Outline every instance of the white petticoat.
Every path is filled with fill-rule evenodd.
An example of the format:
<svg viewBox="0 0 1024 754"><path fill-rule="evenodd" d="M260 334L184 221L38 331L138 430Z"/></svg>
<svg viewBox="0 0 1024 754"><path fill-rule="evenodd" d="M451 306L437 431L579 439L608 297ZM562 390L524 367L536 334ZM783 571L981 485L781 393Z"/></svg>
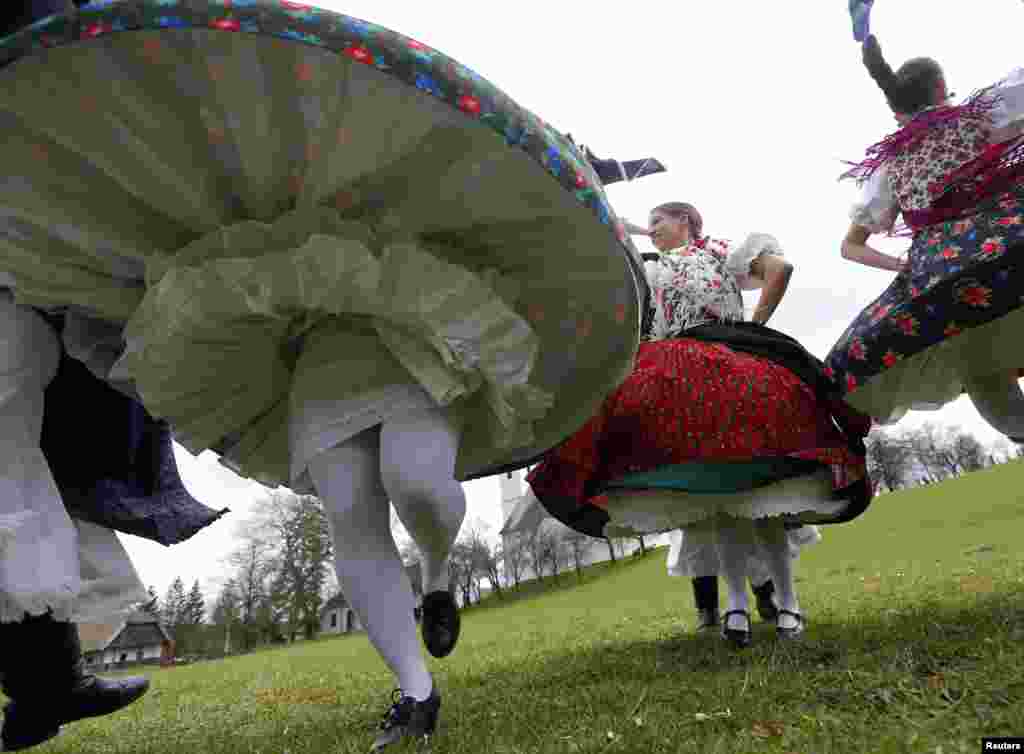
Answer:
<svg viewBox="0 0 1024 754"><path fill-rule="evenodd" d="M56 620L103 621L130 610L133 605L147 599L148 595L123 546L113 531L87 522L72 520L64 509L40 451L34 451L38 458L26 463L26 471L41 470L45 474L22 479L26 494L19 496L6 495L0 502L0 622L20 621L27 614L40 615L52 610ZM15 480L0 480L6 486Z"/></svg>
<svg viewBox="0 0 1024 754"><path fill-rule="evenodd" d="M706 576L716 576L722 571L717 550L712 537L693 536L680 528L669 533L670 545L666 561L668 576L696 578ZM803 526L787 532L790 558L796 559L803 547L821 541L821 534L816 526ZM763 559L755 554L750 560L747 569L752 583L760 584L771 577Z"/></svg>
<svg viewBox="0 0 1024 754"><path fill-rule="evenodd" d="M749 491L719 494L694 494L671 490L612 490L607 492L609 521L605 527L606 536L614 536L671 531L721 515L750 519L787 515L797 516L802 514L814 518L835 516L847 506L846 500L834 500L831 478L827 469L812 474L783 480Z"/></svg>

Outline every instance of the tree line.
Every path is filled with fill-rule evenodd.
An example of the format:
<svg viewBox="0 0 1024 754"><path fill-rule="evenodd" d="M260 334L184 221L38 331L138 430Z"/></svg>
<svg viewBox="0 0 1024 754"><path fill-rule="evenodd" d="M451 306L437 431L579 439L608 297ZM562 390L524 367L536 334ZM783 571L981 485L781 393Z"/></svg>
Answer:
<svg viewBox="0 0 1024 754"><path fill-rule="evenodd" d="M499 538L494 536L490 527L477 517L464 525L452 549L449 560L450 588L464 607L480 601L485 591L489 591L500 599L506 589L517 590L528 577L542 582L549 578L558 581L560 575L571 570L581 579L584 566L589 565L588 552L598 543L607 548L608 559L614 561L625 556L628 540L624 538L597 540L570 529L551 518L546 518L536 527L511 533ZM392 512L392 526L403 560L406 564L417 562L422 557L396 516ZM646 554L646 542L639 536L639 554Z"/></svg>
<svg viewBox="0 0 1024 754"><path fill-rule="evenodd" d="M998 441L991 447L987 447L972 434L959 428L925 424L920 427L893 429L875 428L866 441L868 472L880 491L895 491L924 484L932 484L1023 457L1022 449L1005 441Z"/></svg>
<svg viewBox="0 0 1024 754"><path fill-rule="evenodd" d="M312 638L319 630L320 612L331 590L332 547L326 517L319 499L276 489L255 505L253 514L239 525L235 535L239 545L225 558L221 584L209 609L198 582L186 593L181 578L174 579L162 601L150 588L150 601L142 608L158 617L174 636L178 656L198 655L208 657L250 650L262 645L294 641L297 637Z"/></svg>

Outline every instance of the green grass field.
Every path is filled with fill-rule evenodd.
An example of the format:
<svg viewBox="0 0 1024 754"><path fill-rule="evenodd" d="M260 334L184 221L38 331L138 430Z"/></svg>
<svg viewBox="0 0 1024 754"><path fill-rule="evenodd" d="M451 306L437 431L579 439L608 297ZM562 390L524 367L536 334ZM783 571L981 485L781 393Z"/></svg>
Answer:
<svg viewBox="0 0 1024 754"><path fill-rule="evenodd" d="M824 529L824 542L805 551L799 566L801 598L810 626L802 643L779 645L769 627L755 623L755 645L744 653L731 650L715 637L695 637L690 583L665 576L664 551L591 570L579 587L570 573L562 576L562 588L484 605L465 612L461 644L453 657L430 663L444 695L440 728L431 745L432 752L501 753L651 752L853 754L978 752L982 735L1024 735L1024 526L1024 463L984 471L940 486L882 496L859 522ZM39 752L78 754L209 752L295 754L368 751L372 729L388 705L391 680L363 635L330 639L223 661L152 672L153 690L137 704L111 718L74 724Z"/></svg>

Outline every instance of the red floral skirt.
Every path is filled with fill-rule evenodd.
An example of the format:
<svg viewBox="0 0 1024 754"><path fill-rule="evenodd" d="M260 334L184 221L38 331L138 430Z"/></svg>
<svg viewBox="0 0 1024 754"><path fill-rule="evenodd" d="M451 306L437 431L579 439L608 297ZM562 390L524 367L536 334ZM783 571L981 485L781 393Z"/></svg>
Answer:
<svg viewBox="0 0 1024 754"><path fill-rule="evenodd" d="M832 471L833 489L842 490L866 477L865 458L853 450L832 419L832 409L804 382L786 368L767 359L735 351L727 346L686 337L641 344L633 371L614 393L608 396L601 409L579 431L543 458L527 477L535 496L558 518L567 521L565 505L604 507L602 493L608 483L628 474L653 470L670 465L709 461L748 461L759 458L793 458L818 463Z"/></svg>

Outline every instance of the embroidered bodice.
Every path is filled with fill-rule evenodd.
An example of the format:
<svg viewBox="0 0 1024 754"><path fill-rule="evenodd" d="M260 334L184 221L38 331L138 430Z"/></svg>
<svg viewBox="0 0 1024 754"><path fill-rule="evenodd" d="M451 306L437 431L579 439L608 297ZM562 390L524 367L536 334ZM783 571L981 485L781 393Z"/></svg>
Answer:
<svg viewBox="0 0 1024 754"><path fill-rule="evenodd" d="M644 263L651 292L650 324L643 336L643 340L652 341L675 336L684 329L711 322L740 321L745 317L741 289L755 289L761 284L750 275L751 263L762 254L783 255L777 241L767 234L753 234L734 250L728 242L706 238L678 249L659 254L658 260Z"/></svg>
<svg viewBox="0 0 1024 754"><path fill-rule="evenodd" d="M888 164L893 197L900 211L927 210L945 187L946 179L953 171L979 156L990 143L992 130L990 122L971 120L959 120L932 129L923 135L920 141L893 158Z"/></svg>
<svg viewBox="0 0 1024 754"><path fill-rule="evenodd" d="M965 105L958 108L943 106L926 110L898 132L871 149L879 151L847 175L861 178L862 195L851 209L850 216L854 223L877 233L890 231L901 212L921 212L929 209L945 188L952 173L981 155L990 145L994 132L1024 117L1024 70L1018 70L990 89L978 94ZM965 117L949 117L959 110Z"/></svg>

